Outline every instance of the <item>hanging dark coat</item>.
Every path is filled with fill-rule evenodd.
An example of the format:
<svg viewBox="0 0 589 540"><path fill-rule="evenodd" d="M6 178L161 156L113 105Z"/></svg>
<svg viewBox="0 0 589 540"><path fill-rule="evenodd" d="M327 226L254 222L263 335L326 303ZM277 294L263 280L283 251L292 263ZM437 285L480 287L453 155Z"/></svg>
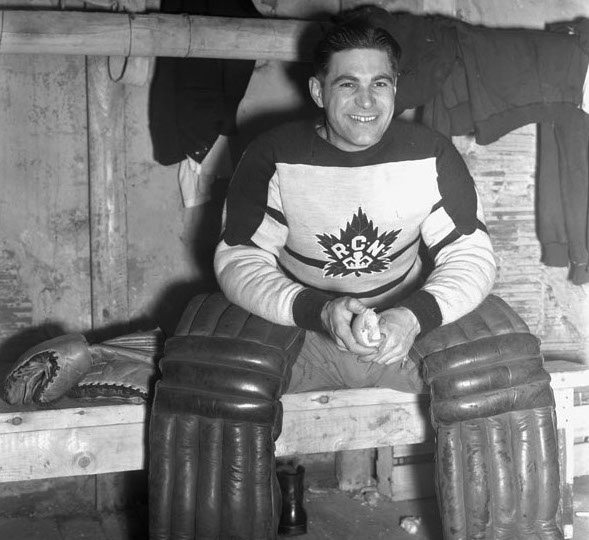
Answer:
<svg viewBox="0 0 589 540"><path fill-rule="evenodd" d="M149 126L155 160L164 166L181 162L188 156L201 163L220 134L227 135L234 131L237 108L245 93L255 64L254 60L237 60L198 58L178 58L158 57L149 96ZM219 3L212 0L163 0L161 11L167 13L232 17L260 17L250 0L225 0Z"/></svg>

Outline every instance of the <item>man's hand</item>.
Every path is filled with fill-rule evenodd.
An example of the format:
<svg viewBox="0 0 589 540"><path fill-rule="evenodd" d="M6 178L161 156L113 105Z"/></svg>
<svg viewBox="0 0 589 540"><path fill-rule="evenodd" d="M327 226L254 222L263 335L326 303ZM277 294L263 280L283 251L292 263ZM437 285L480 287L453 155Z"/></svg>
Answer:
<svg viewBox="0 0 589 540"><path fill-rule="evenodd" d="M326 303L322 310L321 315L322 322L324 327L331 336L339 349L349 351L358 355L373 355L378 352L376 347L367 347L362 345L354 338L351 328L351 324L353 317L362 313L369 309L360 300L349 297L340 297Z"/></svg>
<svg viewBox="0 0 589 540"><path fill-rule="evenodd" d="M389 365L406 359L415 339L421 330L419 323L413 312L406 308L402 307L398 308L393 308L380 313L380 329L381 333L384 337L377 351L370 354L364 354L358 359L363 362L372 362L383 365Z"/></svg>

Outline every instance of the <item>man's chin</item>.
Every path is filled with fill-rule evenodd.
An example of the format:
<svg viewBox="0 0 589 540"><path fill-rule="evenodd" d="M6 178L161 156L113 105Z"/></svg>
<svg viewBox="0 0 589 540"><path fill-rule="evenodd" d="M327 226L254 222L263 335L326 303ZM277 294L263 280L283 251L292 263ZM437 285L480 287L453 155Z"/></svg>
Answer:
<svg viewBox="0 0 589 540"><path fill-rule="evenodd" d="M350 137L352 140L356 141L360 144L374 144L380 140L386 130L382 124L383 123L373 124L367 123L365 124L353 125L349 131Z"/></svg>
<svg viewBox="0 0 589 540"><path fill-rule="evenodd" d="M374 126L361 126L359 127L353 126L354 129L349 129L345 132L345 136L333 137L335 138L328 137L328 141L342 149L348 151L360 151L368 148L378 143L381 139L384 132L380 127Z"/></svg>
<svg viewBox="0 0 589 540"><path fill-rule="evenodd" d="M374 134L369 135L363 134L363 136L355 137L353 139L354 145L360 149L366 149L376 144L380 141L382 137L382 133L378 132L380 133Z"/></svg>

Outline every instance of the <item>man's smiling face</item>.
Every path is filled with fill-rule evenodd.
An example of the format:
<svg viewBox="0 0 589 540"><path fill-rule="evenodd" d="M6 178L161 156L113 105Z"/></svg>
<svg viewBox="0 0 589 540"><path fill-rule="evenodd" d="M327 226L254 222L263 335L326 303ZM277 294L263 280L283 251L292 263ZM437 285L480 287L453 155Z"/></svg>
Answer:
<svg viewBox="0 0 589 540"><path fill-rule="evenodd" d="M334 53L329 62L327 73L320 79L312 76L309 83L312 98L318 106L325 109L326 123L325 139L344 151L357 151L366 149L380 141L393 117L396 86L396 75L393 70L386 52L378 49L351 49Z"/></svg>

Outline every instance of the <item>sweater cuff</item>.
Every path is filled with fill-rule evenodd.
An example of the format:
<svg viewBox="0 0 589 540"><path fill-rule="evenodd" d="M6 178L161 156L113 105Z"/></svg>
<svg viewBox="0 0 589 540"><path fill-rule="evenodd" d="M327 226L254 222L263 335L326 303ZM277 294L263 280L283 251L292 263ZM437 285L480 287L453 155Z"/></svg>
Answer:
<svg viewBox="0 0 589 540"><path fill-rule="evenodd" d="M321 312L324 305L329 301L333 299L333 296L310 288L306 288L299 293L295 298L293 304L293 317L296 325L304 329L319 332L325 331L321 320Z"/></svg>
<svg viewBox="0 0 589 540"><path fill-rule="evenodd" d="M404 307L412 311L418 320L421 328L420 335L424 335L441 325L442 321L442 315L438 304L433 295L423 290L417 290L398 304L397 307Z"/></svg>
<svg viewBox="0 0 589 540"><path fill-rule="evenodd" d="M568 246L566 243L550 242L542 245L543 250L541 262L550 267L567 267L569 263Z"/></svg>
<svg viewBox="0 0 589 540"><path fill-rule="evenodd" d="M589 282L589 263L571 263L569 279L571 280L574 285L583 285Z"/></svg>

